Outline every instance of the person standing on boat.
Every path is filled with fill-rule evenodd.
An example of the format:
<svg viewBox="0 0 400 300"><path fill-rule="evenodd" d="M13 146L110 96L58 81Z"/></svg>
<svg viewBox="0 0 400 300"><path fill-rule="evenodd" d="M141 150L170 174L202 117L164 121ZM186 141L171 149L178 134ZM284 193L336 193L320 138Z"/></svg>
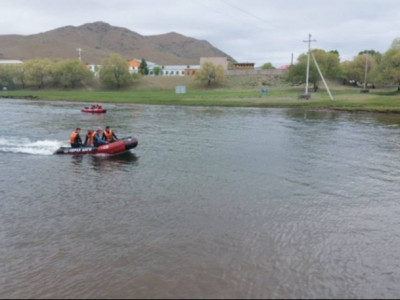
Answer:
<svg viewBox="0 0 400 300"><path fill-rule="evenodd" d="M99 128L96 131L96 132L93 137L93 145L96 147L98 147L107 143L107 142L103 140L101 136L102 130L103 129Z"/></svg>
<svg viewBox="0 0 400 300"><path fill-rule="evenodd" d="M110 128L111 127L107 126L106 127L103 133L103 140L106 140L104 141L111 143L109 142L113 142L119 139L117 137L114 133Z"/></svg>
<svg viewBox="0 0 400 300"><path fill-rule="evenodd" d="M85 139L84 145L87 146L93 146L94 140L94 136L96 132L93 130L88 130L88 132Z"/></svg>
<svg viewBox="0 0 400 300"><path fill-rule="evenodd" d="M82 141L80 136L81 130L80 128L76 128L76 129L70 136L70 143L72 148L75 148L82 147Z"/></svg>

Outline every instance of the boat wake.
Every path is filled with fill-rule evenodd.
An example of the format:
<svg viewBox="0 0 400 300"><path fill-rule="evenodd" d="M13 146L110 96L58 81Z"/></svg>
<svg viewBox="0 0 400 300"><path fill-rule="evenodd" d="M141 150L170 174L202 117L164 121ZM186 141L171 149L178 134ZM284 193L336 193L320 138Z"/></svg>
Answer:
<svg viewBox="0 0 400 300"><path fill-rule="evenodd" d="M37 155L52 155L59 147L63 146L63 142L52 140L46 140L32 141L26 138L9 137L5 138L0 136L0 152L7 153L17 153Z"/></svg>

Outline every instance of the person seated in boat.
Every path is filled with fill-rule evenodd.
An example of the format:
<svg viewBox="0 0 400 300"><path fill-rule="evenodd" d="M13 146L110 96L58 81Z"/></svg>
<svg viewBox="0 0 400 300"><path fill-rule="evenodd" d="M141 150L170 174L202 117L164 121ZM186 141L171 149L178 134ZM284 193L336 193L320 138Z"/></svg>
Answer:
<svg viewBox="0 0 400 300"><path fill-rule="evenodd" d="M70 136L70 143L72 148L75 148L82 147L82 141L80 136L81 130L80 128L76 128L76 129Z"/></svg>
<svg viewBox="0 0 400 300"><path fill-rule="evenodd" d="M91 105L91 109L96 109L97 108L96 105Z"/></svg>
<svg viewBox="0 0 400 300"><path fill-rule="evenodd" d="M93 145L96 147L98 147L102 145L107 144L107 142L103 140L101 136L102 130L101 128L98 128L95 133L93 137Z"/></svg>
<svg viewBox="0 0 400 300"><path fill-rule="evenodd" d="M84 145L87 146L93 146L94 142L94 136L96 132L93 130L88 130L88 132L85 139Z"/></svg>
<svg viewBox="0 0 400 300"><path fill-rule="evenodd" d="M103 140L104 140L110 143L115 141L118 140L117 136L115 134L112 129L108 126L107 125L103 133Z"/></svg>

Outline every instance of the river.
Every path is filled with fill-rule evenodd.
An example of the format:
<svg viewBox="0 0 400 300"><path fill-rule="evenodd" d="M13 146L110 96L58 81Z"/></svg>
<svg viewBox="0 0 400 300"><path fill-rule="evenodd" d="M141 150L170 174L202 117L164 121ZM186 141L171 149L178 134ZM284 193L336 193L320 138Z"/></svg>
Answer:
<svg viewBox="0 0 400 300"><path fill-rule="evenodd" d="M400 294L400 115L297 110L291 109L221 108L105 104L108 111L105 115L91 115L79 112L84 104L0 99L0 271L0 298L397 298ZM52 154L58 147L67 145L70 133L78 126L85 130L110 125L119 137L134 136L140 141L138 147L120 156L58 156Z"/></svg>

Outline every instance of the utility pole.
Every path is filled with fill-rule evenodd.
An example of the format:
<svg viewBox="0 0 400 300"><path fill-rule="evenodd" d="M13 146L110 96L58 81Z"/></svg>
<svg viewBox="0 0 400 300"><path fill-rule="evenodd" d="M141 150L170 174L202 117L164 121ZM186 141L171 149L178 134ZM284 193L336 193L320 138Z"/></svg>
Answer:
<svg viewBox="0 0 400 300"><path fill-rule="evenodd" d="M80 62L81 60L82 56L81 58L82 49L81 48L77 48L76 50L78 53L78 58Z"/></svg>
<svg viewBox="0 0 400 300"><path fill-rule="evenodd" d="M308 51L307 64L306 81L305 93L303 97L301 98L309 99L310 97L309 92L308 94L309 84L309 74L310 62L311 46L311 42L316 42L316 40L311 40L312 35L310 33L309 36L308 40L302 42L307 42L308 44Z"/></svg>
<svg viewBox="0 0 400 300"><path fill-rule="evenodd" d="M320 76L324 84L328 94L331 100L334 100L332 95L326 82L320 69L316 59L315 58L314 54L311 51L311 55L316 66Z"/></svg>

